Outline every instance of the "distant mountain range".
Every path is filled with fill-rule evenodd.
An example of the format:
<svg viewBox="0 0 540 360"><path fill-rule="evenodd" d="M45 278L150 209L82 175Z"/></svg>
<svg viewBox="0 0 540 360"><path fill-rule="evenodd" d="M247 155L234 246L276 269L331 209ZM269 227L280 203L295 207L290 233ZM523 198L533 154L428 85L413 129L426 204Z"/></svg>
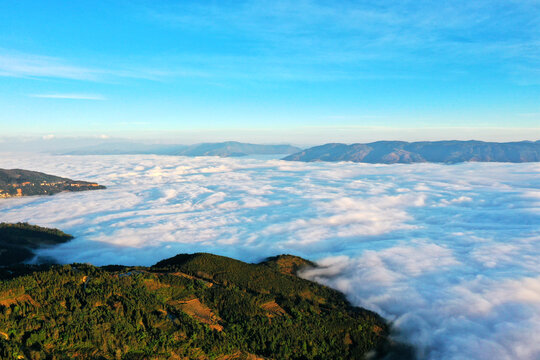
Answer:
<svg viewBox="0 0 540 360"><path fill-rule="evenodd" d="M496 142L470 141L424 141L416 142L394 141L380 141L368 143L357 143L353 144L333 143L317 146L303 150L298 147L290 145L268 145L245 143L234 141L203 143L193 145L149 143L142 141L133 141L123 138L42 138L20 139L0 137L0 152L42 152L60 155L127 155L136 154L186 156L209 156L232 157L255 155L288 155L283 160L308 162L319 161L346 161L370 163L406 163L429 162L450 164L469 161L484 162L533 162L540 161L540 141Z"/></svg>
<svg viewBox="0 0 540 360"><path fill-rule="evenodd" d="M300 148L289 145L266 145L243 143L232 141L227 142L211 143L202 143L189 146L185 145L170 145L148 144L129 142L118 142L114 143L108 142L62 152L65 155L108 155L139 154L173 155L186 156L212 156L229 157L253 155L290 154L300 151Z"/></svg>
<svg viewBox="0 0 540 360"><path fill-rule="evenodd" d="M0 198L18 197L22 196L41 195L50 195L64 191L79 191L105 189L105 186L90 182L82 181L78 181L33 171L18 169L0 169Z"/></svg>
<svg viewBox="0 0 540 360"><path fill-rule="evenodd" d="M327 161L332 162L345 161L369 163L415 163L422 162L445 163L455 163L471 161L476 162L511 162L515 163L540 161L540 141L533 142L527 141L502 143L475 141L441 141L427 142L380 141L366 144L353 144L331 143L310 148L288 156L283 160L308 162L321 161Z"/></svg>

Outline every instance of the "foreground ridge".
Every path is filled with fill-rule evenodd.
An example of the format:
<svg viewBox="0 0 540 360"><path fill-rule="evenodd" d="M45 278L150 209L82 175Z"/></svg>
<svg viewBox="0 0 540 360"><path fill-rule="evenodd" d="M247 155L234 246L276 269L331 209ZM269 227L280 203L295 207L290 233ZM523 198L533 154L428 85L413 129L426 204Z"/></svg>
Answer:
<svg viewBox="0 0 540 360"><path fill-rule="evenodd" d="M39 266L21 266L5 269L0 274L4 279L0 281L0 358L5 359L62 359L66 358L99 359L360 359L369 353L374 357L409 359L412 353L409 348L395 344L389 339L389 326L381 317L371 311L351 306L341 293L295 276L296 270L313 265L306 260L288 255L268 259L258 264L251 264L218 255L199 253L181 254L148 267L105 266L99 267L82 264Z"/></svg>

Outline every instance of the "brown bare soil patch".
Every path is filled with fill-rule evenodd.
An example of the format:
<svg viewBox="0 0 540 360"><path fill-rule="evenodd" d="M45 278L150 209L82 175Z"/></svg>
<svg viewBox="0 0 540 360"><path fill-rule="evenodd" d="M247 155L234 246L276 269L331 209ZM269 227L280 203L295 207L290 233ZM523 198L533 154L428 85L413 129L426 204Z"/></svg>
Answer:
<svg viewBox="0 0 540 360"><path fill-rule="evenodd" d="M277 267L279 272L283 274L292 275L296 275L297 271L301 269L306 266L310 266L314 264L302 258L290 255L283 255L270 259L271 264L273 262Z"/></svg>
<svg viewBox="0 0 540 360"><path fill-rule="evenodd" d="M30 295L26 294L22 294L17 296L11 297L5 297L0 300L0 305L2 305L8 307L13 304L26 303L27 303L31 304L36 307L40 307L39 303L36 302Z"/></svg>
<svg viewBox="0 0 540 360"><path fill-rule="evenodd" d="M190 279L195 279L195 277L191 275L185 273L179 272L173 272L175 273L170 273L170 275L178 276Z"/></svg>
<svg viewBox="0 0 540 360"><path fill-rule="evenodd" d="M281 273L290 275L294 275L297 262L290 258L283 258L285 259L280 259L276 262L278 266Z"/></svg>
<svg viewBox="0 0 540 360"><path fill-rule="evenodd" d="M209 325L213 329L220 331L224 328L218 323L221 319L212 312L210 308L200 302L198 298L186 301L181 301L175 302L181 310L197 320L202 323Z"/></svg>
<svg viewBox="0 0 540 360"><path fill-rule="evenodd" d="M15 289L11 289L7 291L0 293L0 301L2 301L6 299L10 299L11 298L16 297L25 293L25 291L24 287L22 287Z"/></svg>
<svg viewBox="0 0 540 360"><path fill-rule="evenodd" d="M170 273L170 275L178 276L186 278L193 280L197 280L202 281L205 285L206 286L210 288L211 287L214 285L213 283L198 277L193 276L182 272L173 272L175 273Z"/></svg>
<svg viewBox="0 0 540 360"><path fill-rule="evenodd" d="M168 360L183 360L188 358L181 357L175 353L173 352L172 352Z"/></svg>
<svg viewBox="0 0 540 360"><path fill-rule="evenodd" d="M170 287L170 285L166 284L164 284L156 280L152 279L144 279L144 283L148 290L153 291L163 288L168 287Z"/></svg>
<svg viewBox="0 0 540 360"><path fill-rule="evenodd" d="M376 333L378 335L380 335L381 332L383 332L383 329L380 327L376 325L375 324L372 328L372 331Z"/></svg>
<svg viewBox="0 0 540 360"><path fill-rule="evenodd" d="M319 304L323 304L326 303L326 299L322 297L314 295L309 289L306 289L300 293L300 297L301 296L306 299L315 301L319 303Z"/></svg>
<svg viewBox="0 0 540 360"><path fill-rule="evenodd" d="M353 344L352 340L351 340L349 332L348 334L347 332L344 339L344 343L345 345L349 345Z"/></svg>
<svg viewBox="0 0 540 360"><path fill-rule="evenodd" d="M308 289L306 289L300 293L300 297L301 296L306 299L312 300L314 296L312 292Z"/></svg>
<svg viewBox="0 0 540 360"><path fill-rule="evenodd" d="M261 308L267 312L269 317L280 316L286 315L286 311L281 307L274 301L270 301L261 305Z"/></svg>
<svg viewBox="0 0 540 360"><path fill-rule="evenodd" d="M168 312L162 309L156 309L157 312L161 314L163 315L161 316L167 316L168 314Z"/></svg>

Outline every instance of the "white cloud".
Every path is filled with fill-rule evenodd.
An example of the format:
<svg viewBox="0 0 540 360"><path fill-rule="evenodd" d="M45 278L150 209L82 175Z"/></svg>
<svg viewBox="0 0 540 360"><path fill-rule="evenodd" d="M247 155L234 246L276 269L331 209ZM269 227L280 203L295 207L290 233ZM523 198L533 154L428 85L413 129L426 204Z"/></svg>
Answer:
<svg viewBox="0 0 540 360"><path fill-rule="evenodd" d="M25 168L77 179L96 181L109 187L106 191L58 194L54 196L0 200L1 221L25 221L60 228L77 236L72 242L43 252L65 262L119 263L148 265L180 252L209 251L253 262L278 253L294 253L320 262L323 268L306 272L304 276L323 282L345 292L352 302L379 312L392 321L398 331L396 336L418 346L420 357L430 359L537 359L540 353L536 334L540 333L540 214L539 210L540 168L537 164L489 164L469 163L449 166L430 164L396 165L309 163L206 157L195 158L164 156L63 156L10 154L1 157L3 168Z"/></svg>

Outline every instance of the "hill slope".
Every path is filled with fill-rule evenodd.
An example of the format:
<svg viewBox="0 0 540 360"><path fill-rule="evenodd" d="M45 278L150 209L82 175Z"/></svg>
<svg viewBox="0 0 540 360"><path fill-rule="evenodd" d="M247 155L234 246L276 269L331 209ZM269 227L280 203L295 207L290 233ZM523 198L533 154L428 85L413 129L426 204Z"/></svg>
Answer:
<svg viewBox="0 0 540 360"><path fill-rule="evenodd" d="M302 259L282 257L257 264L249 264L229 258L208 254L183 254L160 262L152 267L95 266L78 264L51 267L20 276L11 275L9 280L0 281L0 358L5 359L70 358L83 359L362 359L367 352L378 353L374 358L386 356L390 359L405 359L411 356L410 349L393 344L388 338L389 326L376 314L364 309L352 307L341 294L328 288L297 277L280 265L309 263Z"/></svg>
<svg viewBox="0 0 540 360"><path fill-rule="evenodd" d="M502 143L475 141L450 141L420 142L380 141L366 144L347 144L334 143L313 147L286 157L284 160L309 162L318 161L346 161L370 163L415 163L419 162L456 163L468 161L485 162L533 162L540 161L540 141L532 142L525 141L519 142Z"/></svg>
<svg viewBox="0 0 540 360"><path fill-rule="evenodd" d="M64 191L79 191L105 189L105 187L96 183L81 181L77 181L66 178L45 174L40 172L18 169L0 169L0 198L4 198L21 196L42 195L50 195Z"/></svg>

